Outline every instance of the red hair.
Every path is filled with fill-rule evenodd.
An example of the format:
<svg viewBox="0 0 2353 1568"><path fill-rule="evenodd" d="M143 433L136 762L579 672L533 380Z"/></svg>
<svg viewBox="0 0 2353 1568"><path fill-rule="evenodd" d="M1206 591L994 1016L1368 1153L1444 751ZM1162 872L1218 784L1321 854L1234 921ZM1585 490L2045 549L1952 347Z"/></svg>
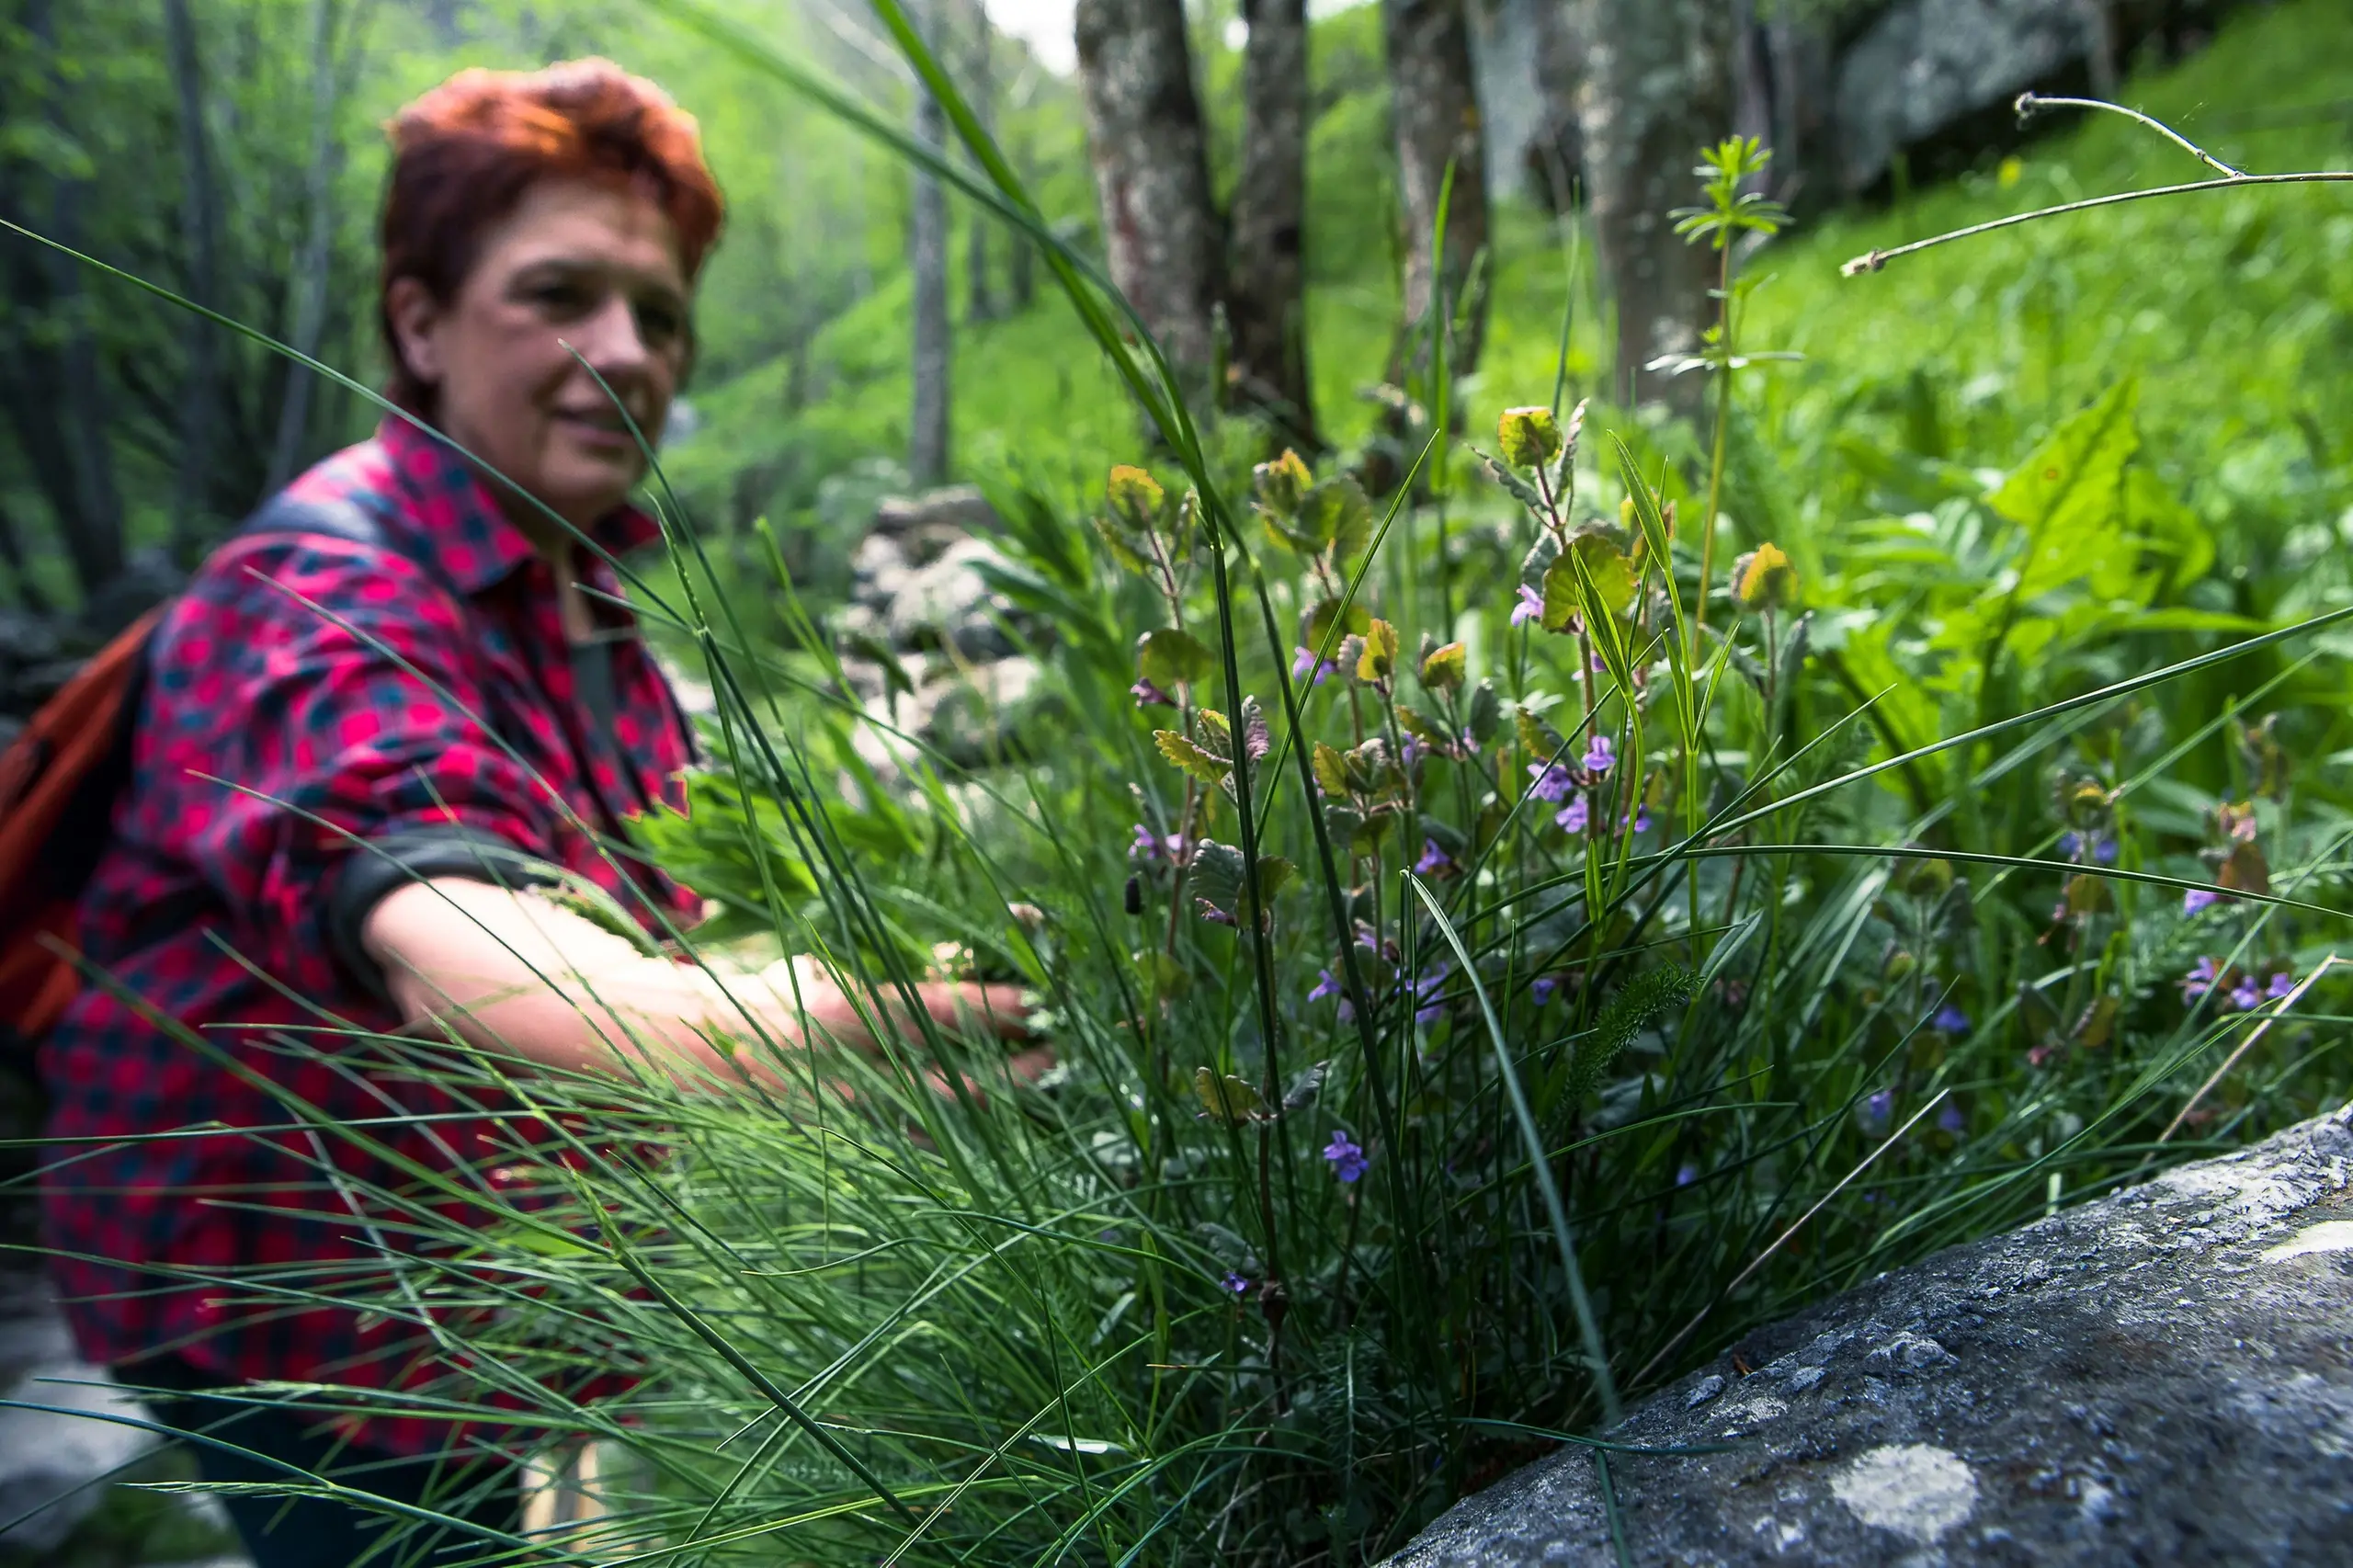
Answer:
<svg viewBox="0 0 2353 1568"><path fill-rule="evenodd" d="M386 306L394 279L413 277L438 301L453 300L476 262L486 234L513 212L532 185L550 178L584 179L643 195L669 218L677 238L683 269L691 282L718 235L723 218L722 199L702 157L698 124L656 85L595 56L526 73L473 68L461 71L402 109L386 127L394 150L382 213L380 324L392 365L390 400L419 415L430 413L431 392L404 365Z"/></svg>

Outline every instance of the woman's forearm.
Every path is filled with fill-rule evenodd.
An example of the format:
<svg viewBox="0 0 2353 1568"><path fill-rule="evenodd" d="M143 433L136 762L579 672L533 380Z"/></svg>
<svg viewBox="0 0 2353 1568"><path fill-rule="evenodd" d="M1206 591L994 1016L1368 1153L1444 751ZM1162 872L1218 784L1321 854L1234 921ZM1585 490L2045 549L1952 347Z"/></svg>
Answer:
<svg viewBox="0 0 2353 1568"><path fill-rule="evenodd" d="M443 1022L483 1050L511 1053L548 1068L629 1075L624 1054L683 1085L710 1079L740 1083L745 1072L774 1088L781 1081L756 1050L739 1050L731 1063L710 1041L717 1030L747 1039L760 1028L787 1048L802 1043L800 1028L761 986L743 983L725 990L705 971L644 954L625 939L539 896L466 879L436 879L394 890L377 905L363 926L362 943L382 967L390 994L411 1026Z"/></svg>
<svg viewBox="0 0 2353 1568"><path fill-rule="evenodd" d="M509 1052L550 1068L628 1074L622 1053L683 1085L713 1081L740 1087L746 1076L772 1089L784 1086L779 1070L756 1045L761 1034L789 1052L804 1045L813 1032L863 1051L876 1047L870 1007L864 1015L828 980L805 965L797 987L782 967L720 981L705 970L643 954L627 940L539 896L466 879L434 879L398 889L377 904L363 927L362 942L382 966L390 993L411 1026L443 1021L483 1050ZM926 984L916 988L923 1009L946 1025L977 1020L1001 1037L1025 1033L1016 995L969 985ZM911 1035L911 1021L893 1005L886 1027ZM746 1043L730 1057L710 1042L722 1033Z"/></svg>

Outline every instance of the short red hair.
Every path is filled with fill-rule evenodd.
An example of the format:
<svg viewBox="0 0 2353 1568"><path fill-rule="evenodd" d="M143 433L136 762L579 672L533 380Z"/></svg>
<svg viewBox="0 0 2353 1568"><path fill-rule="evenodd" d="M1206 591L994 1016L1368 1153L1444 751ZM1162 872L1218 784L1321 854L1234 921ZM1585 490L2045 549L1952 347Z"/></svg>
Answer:
<svg viewBox="0 0 2353 1568"><path fill-rule="evenodd" d="M549 178L584 179L641 193L661 209L675 226L686 276L692 281L722 225L722 199L703 159L697 122L656 85L595 56L526 72L464 69L402 109L387 126L393 151L382 215L380 324L392 366L390 400L418 415L429 415L430 392L404 365L385 304L394 279L414 277L437 301L453 300L478 258L485 234L514 211L531 185Z"/></svg>

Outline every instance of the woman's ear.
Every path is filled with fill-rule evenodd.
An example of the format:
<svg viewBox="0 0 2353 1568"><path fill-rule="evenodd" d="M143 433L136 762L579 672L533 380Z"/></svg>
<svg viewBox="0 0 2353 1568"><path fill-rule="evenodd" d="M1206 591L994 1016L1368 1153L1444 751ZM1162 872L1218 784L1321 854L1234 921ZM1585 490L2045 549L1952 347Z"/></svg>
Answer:
<svg viewBox="0 0 2353 1568"><path fill-rule="evenodd" d="M438 329L446 312L423 282L411 275L393 278L385 291L385 312L402 363L415 381L428 387L438 383L445 371L439 352Z"/></svg>

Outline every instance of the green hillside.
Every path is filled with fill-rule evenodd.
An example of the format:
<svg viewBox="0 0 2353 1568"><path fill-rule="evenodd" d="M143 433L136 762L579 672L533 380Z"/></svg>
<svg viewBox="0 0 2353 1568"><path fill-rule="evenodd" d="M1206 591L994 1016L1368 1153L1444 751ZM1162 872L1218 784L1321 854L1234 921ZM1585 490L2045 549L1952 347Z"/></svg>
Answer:
<svg viewBox="0 0 2353 1568"><path fill-rule="evenodd" d="M1748 379L1745 412L1771 424L1783 461L1802 464L1806 505L1863 504L1870 483L1840 454L1888 439L1920 455L1974 466L2005 464L2052 422L2122 376L2138 374L2151 453L2200 510L2279 528L2341 506L2353 394L2339 372L2353 339L2353 211L2343 187L2315 187L2165 200L2068 218L1922 255L1870 278L1842 278L1837 264L1859 252L2076 196L2196 177L2194 160L2118 119L2056 131L1953 184L1789 233L1748 265L1773 278L1756 300L1751 341L1804 353L1805 364ZM1343 444L1361 436L1370 410L1356 394L1378 377L1393 328L1393 255L1377 14L1365 6L1318 24L1311 180L1312 357L1322 419ZM906 281L901 273L830 322L796 368L785 356L701 389L708 432L677 453L679 472L706 508L746 465L765 463L798 477L773 494L779 521L812 521L818 477L900 449L904 433ZM2133 76L2125 97L2254 170L2343 165L2353 154L2340 62L2353 57L2353 12L2327 0L2246 12L2210 49L2173 69ZM1111 376L1061 301L1043 290L1027 313L964 328L957 343L956 450L961 470L982 477L1014 465L1047 483L1080 483L1135 449L1134 422ZM1545 214L1514 204L1499 217L1490 352L1469 391L1474 429L1507 403L1550 394L1564 284L1562 237ZM1589 266L1581 269L1572 387L1591 387L1603 354ZM1077 216L1088 197L1072 159L1059 159L1049 210ZM1234 61L1219 51L1207 66L1214 105ZM788 380L806 388L800 413L778 415ZM1233 125L1219 125L1221 161L1229 163Z"/></svg>

